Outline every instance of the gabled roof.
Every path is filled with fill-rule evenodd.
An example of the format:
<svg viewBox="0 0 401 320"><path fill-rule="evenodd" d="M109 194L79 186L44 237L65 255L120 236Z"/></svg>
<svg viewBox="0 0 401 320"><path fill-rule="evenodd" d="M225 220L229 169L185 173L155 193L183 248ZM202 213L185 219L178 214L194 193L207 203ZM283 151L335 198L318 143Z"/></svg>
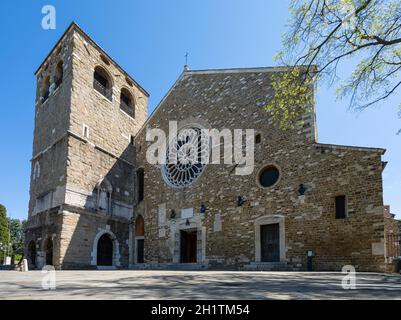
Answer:
<svg viewBox="0 0 401 320"><path fill-rule="evenodd" d="M253 91L258 91L256 95L261 99L264 99L263 95L266 93L262 88L267 88L260 84L262 83L266 83L265 79L270 74L277 72L282 72L292 67L283 66L271 67L259 67L237 68L216 69L194 70L189 70L186 65L182 72L171 88L170 88L162 99L155 108L142 127L138 132L136 136L138 136L143 129L155 115L158 111L160 107L170 95L175 90L180 88L183 81L190 79L196 79L199 87L201 83L206 87L213 85L213 82L221 80L216 79L223 76L227 79L230 78L235 84L238 89L244 86L241 81L249 82L247 83L253 82L253 86L259 88ZM210 98L210 92L206 95ZM299 66L299 68L306 67L304 66ZM312 72L314 67L312 66Z"/></svg>
<svg viewBox="0 0 401 320"><path fill-rule="evenodd" d="M37 75L37 74L43 65L48 59L59 44L72 29L76 30L82 36L98 50L112 62L116 67L136 85L147 97L149 97L149 93L130 76L114 59L109 56L105 50L103 50L101 46L96 43L93 39L78 26L76 22L73 21L66 30L57 42L53 47L49 53L37 69L34 74Z"/></svg>
<svg viewBox="0 0 401 320"><path fill-rule="evenodd" d="M204 89L204 99L214 99L215 93L209 89L213 87L214 83L221 81L230 80L234 83L233 87L240 89L244 86L253 99L262 101L266 96L266 81L268 74L285 71L293 67L280 66L275 67L262 67L240 68L217 69L195 70L188 70L186 66L183 71L173 85L159 103L138 132L136 136L137 137L153 117L157 114L159 109L174 90L192 90L187 88ZM315 142L312 144L316 147L341 150L353 150L377 153L383 155L387 150L379 148L325 144ZM239 90L234 90L231 88L232 96L238 94ZM312 71L316 67L312 65ZM298 66L301 68L307 66Z"/></svg>

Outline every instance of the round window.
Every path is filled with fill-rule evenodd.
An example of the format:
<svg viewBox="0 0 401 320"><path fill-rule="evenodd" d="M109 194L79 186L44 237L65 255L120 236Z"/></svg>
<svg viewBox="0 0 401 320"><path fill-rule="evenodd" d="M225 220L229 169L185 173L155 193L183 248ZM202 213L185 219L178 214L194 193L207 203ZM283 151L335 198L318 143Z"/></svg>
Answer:
<svg viewBox="0 0 401 320"><path fill-rule="evenodd" d="M266 187L270 187L274 185L278 180L280 175L279 170L274 166L268 166L261 170L259 177L259 182L261 186Z"/></svg>
<svg viewBox="0 0 401 320"><path fill-rule="evenodd" d="M171 187L182 188L192 184L203 172L209 159L209 136L199 127L191 126L193 127L185 127L180 130L176 138L171 141L167 149L166 158L166 163L162 167L162 174L164 179Z"/></svg>

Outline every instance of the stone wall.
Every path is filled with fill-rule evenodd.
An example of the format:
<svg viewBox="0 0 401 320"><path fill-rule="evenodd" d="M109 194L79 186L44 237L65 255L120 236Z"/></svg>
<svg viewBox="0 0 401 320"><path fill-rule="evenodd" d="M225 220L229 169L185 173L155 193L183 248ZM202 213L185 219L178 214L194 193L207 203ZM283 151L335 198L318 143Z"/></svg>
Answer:
<svg viewBox="0 0 401 320"><path fill-rule="evenodd" d="M359 270L381 270L384 259L382 202L381 157L382 150L324 145L315 143L314 114L293 129L285 131L276 128L263 107L272 95L269 79L273 69L258 71L185 72L136 138L136 148L143 151L138 154L138 165L145 169L145 200L138 205L138 211L145 217L145 261L150 262L177 262L177 230L187 219L181 216L182 209L192 208L194 216L188 219L190 227L199 229L198 247L205 251L197 262L225 268L240 268L257 259L257 249L255 225L260 218L277 219L283 222L285 233L285 249L282 260L301 269L306 268L306 250L314 250L314 267L318 270L340 270L343 265L352 264ZM182 124L196 122L207 128L225 129L253 129L261 135L261 143L255 146L255 168L251 175L241 176L234 174L233 165L209 164L203 174L191 186L181 189L174 189L168 186L162 178L160 166L147 164L145 152L150 143L145 141L146 128L160 128L168 132L168 120L175 120ZM262 188L258 182L258 176L261 168L273 163L281 172L279 181L272 188ZM334 200L338 194L346 194L348 201L348 215L346 219L335 219ZM305 196L300 196L298 192L301 183L306 187ZM160 222L160 205L168 218ZM238 195L245 199L244 205L237 206ZM207 211L201 215L200 210L202 203ZM176 219L169 218L173 209L176 213Z"/></svg>
<svg viewBox="0 0 401 320"><path fill-rule="evenodd" d="M129 245L128 241L129 235L129 226L125 219L119 219L115 217L111 217L106 214L98 213L89 213L80 209L71 207L68 210L64 210L62 214L62 223L60 252L63 258L62 265L62 269L81 269L96 268L97 263L96 256L97 241L100 235L106 233L112 238L114 250L113 266L119 268L128 266L129 258Z"/></svg>
<svg viewBox="0 0 401 320"><path fill-rule="evenodd" d="M53 264L58 270L61 266L62 260L60 253L61 231L62 221L61 216L58 211L58 209L51 209L30 217L27 224L27 229L25 237L26 248L25 255L28 259L29 267L31 269L35 267L38 268L42 268L46 263L46 249L47 241L52 240L53 244ZM28 248L32 242L35 246L37 255L36 256L36 266L32 266L30 262Z"/></svg>
<svg viewBox="0 0 401 320"><path fill-rule="evenodd" d="M79 31L75 31L73 45L73 73L71 107L71 113L69 129L67 175L66 198L66 204L71 206L69 213L63 213L63 237L64 241L61 245L64 258L63 266L67 268L82 267L88 264L92 266L96 265L96 260L93 256L96 235L103 230L107 230L116 238L117 244L115 250L119 252L119 257L112 263L117 267L127 267L129 256L128 252L129 228L133 213L135 175L134 162L134 147L131 143L130 137L135 135L146 118L147 108L147 93L135 85L128 75L123 72L112 60ZM94 69L100 65L107 73L112 84L112 97L111 101L93 88ZM135 118L130 116L120 109L120 95L121 87L129 90L135 100ZM99 196L99 186L105 180L110 186L110 208L103 212L98 208ZM85 136L83 130L84 125L89 129L89 134Z"/></svg>
<svg viewBox="0 0 401 320"><path fill-rule="evenodd" d="M135 174L133 137L146 120L148 94L111 58L88 36L73 22L37 71L38 76L32 168L29 223L32 227L28 231L27 244L38 237L47 237L55 235L54 247L57 253L52 261L57 268L92 268L96 266L96 247L99 234L106 232L113 241L113 266L118 267L127 267L129 260L129 246L130 222L133 215ZM101 66L111 81L112 99L108 99L94 88L94 69ZM47 91L43 89L46 77L50 74L51 84L55 80L56 67L61 59L64 63L63 81L57 89L51 86L50 93L46 101L40 97ZM132 95L134 111L130 116L120 108L120 94L122 87ZM40 164L40 177L35 177L38 170L38 160ZM53 219L45 219L51 211Z"/></svg>
<svg viewBox="0 0 401 320"><path fill-rule="evenodd" d="M67 147L66 137L69 125L69 119L71 99L72 67L71 59L72 57L72 33L70 32L60 41L49 56L38 70L36 74L37 78L37 85L35 105L35 119L34 136L31 166L30 203L29 204L29 215L36 213L35 207L37 198L49 192L57 192L58 201L54 206L63 202L63 197L59 190L65 187L66 181ZM57 88L55 85L57 64L63 61L63 78L61 83ZM45 101L41 98L44 93L43 82L46 77L50 77L50 86L49 97ZM39 166L40 170L39 178L34 176L35 170L35 166Z"/></svg>
<svg viewBox="0 0 401 320"><path fill-rule="evenodd" d="M51 238L54 246L53 264L58 268L96 268L97 241L104 234L108 234L113 244L113 266L126 267L135 263L137 250L132 220L142 214L145 222L145 263L180 263L180 231L196 231L196 262L214 268L239 269L253 263L260 263L260 226L277 222L280 232L280 262L301 269L306 269L306 251L312 250L315 270L340 270L342 266L351 264L361 271L384 271L384 225L382 195L382 149L317 144L315 113L304 116L293 128L286 131L277 128L264 107L273 94L270 82L272 73L283 72L284 68L271 68L206 71L185 71L146 123L148 94L134 80L76 25L72 24L38 71L38 85L35 112L35 121L27 244L34 240L38 250L39 266L43 265L45 240ZM160 165L151 165L146 159L146 152L150 144L145 138L147 128L159 128L168 133L169 121L176 120L180 126L196 123L208 129L253 129L262 139L255 147L254 167L250 175L236 175L237 164L209 164L197 180L185 188L173 189L163 179ZM63 83L57 88L53 87L47 100L41 101L43 79L49 74L54 77L55 67L61 58L64 63ZM93 87L94 70L101 67L111 84L112 99L108 98ZM274 165L280 172L279 181L269 188L262 187L259 182L260 171L268 165ZM135 116L131 117L120 108L120 93L123 88L129 91L135 103ZM335 219L335 198L339 195L346 195L347 214L345 219ZM144 200L138 203L136 171L143 167L145 174ZM35 176L35 164L40 161L40 175ZM305 188L305 194L299 191L302 184ZM245 201L238 206L238 197ZM131 136L136 136L133 146Z"/></svg>

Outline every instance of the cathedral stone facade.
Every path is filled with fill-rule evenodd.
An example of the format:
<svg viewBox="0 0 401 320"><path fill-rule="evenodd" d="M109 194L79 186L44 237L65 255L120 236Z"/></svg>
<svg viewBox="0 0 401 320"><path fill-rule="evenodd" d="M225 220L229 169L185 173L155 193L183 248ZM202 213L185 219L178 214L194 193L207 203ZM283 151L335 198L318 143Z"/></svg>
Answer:
<svg viewBox="0 0 401 320"><path fill-rule="evenodd" d="M271 76L285 68L264 68L191 71L186 68L152 114L147 118L148 93L73 22L37 71L37 87L28 226L26 234L26 251L31 267L39 268L48 263L59 269L86 268L171 268L261 270L340 270L345 265L352 265L360 271L384 271L386 267L382 183L384 149L323 144L317 142L315 113L305 116L294 129L282 130L275 126L264 107L272 97ZM156 128L168 133L171 121L176 121L179 129L183 129L254 130L254 165L250 174L238 175L235 170L245 164L224 163L222 146L220 162L197 166L150 164L146 154L153 142L146 138L149 129Z"/></svg>

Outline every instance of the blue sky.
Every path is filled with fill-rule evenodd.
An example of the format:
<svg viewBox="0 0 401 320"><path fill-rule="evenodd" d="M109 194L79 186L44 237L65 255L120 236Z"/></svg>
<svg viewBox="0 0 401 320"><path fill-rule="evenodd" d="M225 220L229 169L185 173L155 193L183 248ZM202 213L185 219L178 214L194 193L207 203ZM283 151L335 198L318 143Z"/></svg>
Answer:
<svg viewBox="0 0 401 320"><path fill-rule="evenodd" d="M288 16L288 0L256 0L242 1L238 0L166 1L161 0L133 1L70 0L66 1L32 1L15 0L2 2L0 21L0 37L1 41L0 64L3 75L0 79L2 98L0 112L1 123L0 128L0 203L5 204L11 217L26 218L28 205L30 168L33 134L35 82L34 72L73 19L151 94L149 109L150 113L181 72L185 61L184 55L188 50L190 69L266 66L274 65L273 56L280 48L280 42ZM401 218L401 135L397 136L396 132L401 126L401 121L397 115L401 95L400 91L380 106L358 113L348 110L346 101L336 101L335 89L322 86L317 93L317 118L319 142L326 143L380 147L388 149L383 159L389 163L383 174L385 203L392 205L392 211ZM57 30L43 30L41 26L41 8L48 4L54 5L57 13Z"/></svg>

